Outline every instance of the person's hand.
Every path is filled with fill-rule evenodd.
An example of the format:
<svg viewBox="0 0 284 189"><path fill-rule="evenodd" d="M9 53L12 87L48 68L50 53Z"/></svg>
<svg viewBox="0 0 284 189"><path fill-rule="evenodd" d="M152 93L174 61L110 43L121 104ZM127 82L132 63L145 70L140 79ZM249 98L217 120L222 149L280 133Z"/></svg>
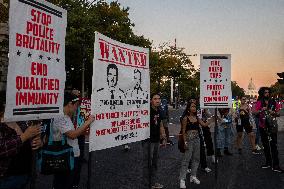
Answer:
<svg viewBox="0 0 284 189"><path fill-rule="evenodd" d="M26 142L25 141L34 137L38 135L40 135L41 131L41 128L39 123L38 125L32 126L27 127L27 128L24 133L20 136L22 140L22 142Z"/></svg>
<svg viewBox="0 0 284 189"><path fill-rule="evenodd" d="M37 136L32 140L31 144L32 150L36 150L40 148L40 146L41 148L43 144L41 138L39 134L38 136Z"/></svg>
<svg viewBox="0 0 284 189"><path fill-rule="evenodd" d="M85 121L86 125L90 126L89 125L95 120L95 117L92 115L91 114L86 122Z"/></svg>

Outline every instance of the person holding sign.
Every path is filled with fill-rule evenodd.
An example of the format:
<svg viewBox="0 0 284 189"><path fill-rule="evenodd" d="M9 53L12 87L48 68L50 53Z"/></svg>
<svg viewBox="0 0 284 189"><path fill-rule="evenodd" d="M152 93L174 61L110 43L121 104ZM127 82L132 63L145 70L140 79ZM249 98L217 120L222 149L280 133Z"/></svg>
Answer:
<svg viewBox="0 0 284 189"><path fill-rule="evenodd" d="M42 146L42 141L40 137L41 129L39 122L29 122L32 124L27 127L27 124L21 125L15 122L5 123L3 122L5 97L0 96L0 117L1 121L0 126L0 189L21 189L26 187L30 178L32 170L31 171L32 157L32 150L36 150Z"/></svg>
<svg viewBox="0 0 284 189"><path fill-rule="evenodd" d="M71 119L77 109L79 98L73 94L65 92L64 97L64 116L55 118L54 119L52 127L53 139L55 141L61 141L63 133L67 138L67 144L73 147L74 156L75 158L74 165L74 169L70 172L58 174L54 174L53 189L71 189L75 184L79 180L75 179L77 173L80 169L80 165L79 161L80 151L78 141L78 137L85 134L90 125L94 120L94 116L90 116L88 120L80 127L75 130L74 125Z"/></svg>
<svg viewBox="0 0 284 189"><path fill-rule="evenodd" d="M182 134L184 138L185 144L185 152L182 160L180 172L180 188L185 189L186 187L186 183L185 185L187 171L190 159L192 159L191 170L190 182L192 182L196 184L200 184L200 180L196 177L197 171L199 165L200 157L200 146L199 129L199 125L204 126L202 127L208 126L211 122L213 120L209 120L205 124L202 120L197 117L197 112L196 105L194 102L190 102L187 104L186 111L185 109L186 115L183 117L182 122Z"/></svg>
<svg viewBox="0 0 284 189"><path fill-rule="evenodd" d="M157 180L156 175L158 168L158 158L160 142L160 139L163 139L164 141L163 145L165 145L166 140L166 136L162 121L161 119L159 107L161 102L160 95L157 93L155 93L151 95L151 99L150 120L150 138L143 141L142 140L143 156L143 187L146 189L150 188L155 189L159 189L163 188L163 185L159 184L156 180Z"/></svg>
<svg viewBox="0 0 284 189"><path fill-rule="evenodd" d="M217 157L222 157L222 152L220 151L224 149L224 155L229 155L229 156L233 155L229 150L229 146L231 142L232 126L232 119L233 114L232 109L228 108L221 108L223 109L218 109L219 111L218 119L219 121L217 137Z"/></svg>

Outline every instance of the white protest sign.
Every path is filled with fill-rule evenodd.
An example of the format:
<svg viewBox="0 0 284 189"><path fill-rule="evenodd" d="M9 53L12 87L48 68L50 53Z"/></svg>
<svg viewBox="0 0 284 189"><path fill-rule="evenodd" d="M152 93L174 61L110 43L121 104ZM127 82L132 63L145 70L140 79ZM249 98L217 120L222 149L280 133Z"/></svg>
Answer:
<svg viewBox="0 0 284 189"><path fill-rule="evenodd" d="M150 101L149 54L149 49L138 47L118 42L96 32L95 36L93 72L91 106L91 111L95 118L90 130L90 142L89 151L99 150L117 146L124 144L143 140L150 137Z"/></svg>
<svg viewBox="0 0 284 189"><path fill-rule="evenodd" d="M66 74L65 73L65 40L67 20L67 11L48 2L43 0L10 0L9 30L9 61L7 81L6 104L4 119L8 121L31 120L51 118L59 115L63 115L63 99Z"/></svg>
<svg viewBox="0 0 284 189"><path fill-rule="evenodd" d="M231 108L232 104L231 80L231 54L201 54L200 57L200 108Z"/></svg>

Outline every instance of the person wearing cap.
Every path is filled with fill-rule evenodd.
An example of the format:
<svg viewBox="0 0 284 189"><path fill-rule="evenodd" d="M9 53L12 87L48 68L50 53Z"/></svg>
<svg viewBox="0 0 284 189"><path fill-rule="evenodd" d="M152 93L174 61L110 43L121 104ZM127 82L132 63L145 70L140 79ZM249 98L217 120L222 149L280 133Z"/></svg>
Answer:
<svg viewBox="0 0 284 189"><path fill-rule="evenodd" d="M63 108L64 116L58 117L53 119L53 124L51 124L53 136L53 141L61 141L63 133L67 139L67 144L73 147L74 157L74 169L70 172L66 173L54 174L53 187L55 189L69 189L73 187L74 183L74 177L76 171L80 170L80 166L79 161L80 151L78 141L78 137L85 134L90 125L94 120L94 116L90 116L88 120L79 128L75 129L72 120L74 114L77 109L79 99L76 95L66 92L64 95L64 101Z"/></svg>

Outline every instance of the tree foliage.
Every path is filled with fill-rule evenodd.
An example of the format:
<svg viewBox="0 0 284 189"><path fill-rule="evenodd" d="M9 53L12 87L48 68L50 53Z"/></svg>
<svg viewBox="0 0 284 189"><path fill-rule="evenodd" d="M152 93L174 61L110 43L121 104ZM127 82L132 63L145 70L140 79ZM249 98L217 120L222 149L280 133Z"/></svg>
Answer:
<svg viewBox="0 0 284 189"><path fill-rule="evenodd" d="M279 97L284 98L284 85L282 85L278 82L274 83L276 84L271 85L272 96L277 97Z"/></svg>
<svg viewBox="0 0 284 189"><path fill-rule="evenodd" d="M236 81L232 81L231 83L232 93L233 98L237 96L240 97L241 96L245 96L245 90L238 85Z"/></svg>
<svg viewBox="0 0 284 189"><path fill-rule="evenodd" d="M91 89L91 82L93 66L92 65L94 48L95 30L115 40L125 43L143 47L151 47L150 41L143 36L135 35L133 31L134 23L131 22L129 18L129 8L124 8L117 2L108 3L104 1L93 1L93 2L82 0L51 0L51 2L66 9L68 13L67 16L66 46L66 63L67 81L66 85L70 87L81 88L81 79L82 65L85 64L85 84L87 89Z"/></svg>

